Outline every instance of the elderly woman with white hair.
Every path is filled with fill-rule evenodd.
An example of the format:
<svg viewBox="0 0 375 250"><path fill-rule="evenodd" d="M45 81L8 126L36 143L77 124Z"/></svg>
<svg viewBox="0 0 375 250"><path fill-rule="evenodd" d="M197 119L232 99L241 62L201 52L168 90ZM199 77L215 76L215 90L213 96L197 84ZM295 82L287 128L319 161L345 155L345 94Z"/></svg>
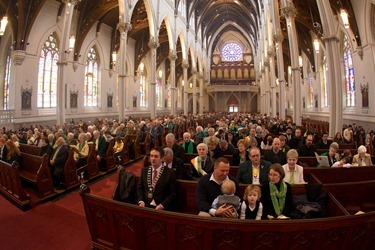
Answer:
<svg viewBox="0 0 375 250"><path fill-rule="evenodd" d="M354 155L352 163L353 166L372 166L373 164L372 165L371 155L367 153L366 154L367 150L365 146L361 145L358 149L358 154Z"/></svg>
<svg viewBox="0 0 375 250"><path fill-rule="evenodd" d="M191 139L191 134L189 132L185 132L183 135L183 144L182 142L181 146L184 150L185 154L188 153L188 154L197 153L196 146L192 140Z"/></svg>

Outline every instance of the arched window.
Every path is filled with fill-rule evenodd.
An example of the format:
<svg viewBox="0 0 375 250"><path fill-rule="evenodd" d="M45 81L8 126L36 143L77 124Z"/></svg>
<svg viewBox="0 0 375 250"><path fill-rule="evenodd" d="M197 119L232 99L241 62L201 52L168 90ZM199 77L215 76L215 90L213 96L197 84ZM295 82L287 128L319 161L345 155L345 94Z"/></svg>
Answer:
<svg viewBox="0 0 375 250"><path fill-rule="evenodd" d="M146 80L146 76L142 74L140 77L140 107L147 107L147 89Z"/></svg>
<svg viewBox="0 0 375 250"><path fill-rule="evenodd" d="M4 83L4 87L3 91L4 91L3 105L3 109L5 110L9 110L9 93L10 79L10 75L11 61L10 54L11 50L10 49L6 58Z"/></svg>
<svg viewBox="0 0 375 250"><path fill-rule="evenodd" d="M226 44L225 44L221 52L221 56L224 62L225 61L238 61L242 60L243 55L243 51L242 47L239 44L231 42Z"/></svg>
<svg viewBox="0 0 375 250"><path fill-rule="evenodd" d="M58 45L55 33L51 33L46 40L40 54L38 74L38 89L37 104L38 108L51 108L57 106L57 88L58 68L57 63L59 59L59 54Z"/></svg>
<svg viewBox="0 0 375 250"><path fill-rule="evenodd" d="M322 76L323 78L321 83L321 87L323 92L323 105L324 107L328 107L328 89L327 76L328 66L327 61L325 55L323 58L322 68L323 66L323 72Z"/></svg>
<svg viewBox="0 0 375 250"><path fill-rule="evenodd" d="M181 86L181 82L179 86L177 89L177 106L178 108L182 108L183 98L183 87Z"/></svg>
<svg viewBox="0 0 375 250"><path fill-rule="evenodd" d="M157 107L162 107L162 86L161 88L162 84L162 79L158 79L156 86L156 99Z"/></svg>
<svg viewBox="0 0 375 250"><path fill-rule="evenodd" d="M89 107L96 107L98 102L98 71L99 73L98 66L98 62L97 53L94 47L93 47L89 50L86 62L85 72L84 93L84 106Z"/></svg>
<svg viewBox="0 0 375 250"><path fill-rule="evenodd" d="M348 38L345 34L343 39L344 43L343 45L344 57L345 74L346 86L346 106L349 107L354 107L355 105L355 83L354 72L353 61L351 52L350 47L350 43Z"/></svg>

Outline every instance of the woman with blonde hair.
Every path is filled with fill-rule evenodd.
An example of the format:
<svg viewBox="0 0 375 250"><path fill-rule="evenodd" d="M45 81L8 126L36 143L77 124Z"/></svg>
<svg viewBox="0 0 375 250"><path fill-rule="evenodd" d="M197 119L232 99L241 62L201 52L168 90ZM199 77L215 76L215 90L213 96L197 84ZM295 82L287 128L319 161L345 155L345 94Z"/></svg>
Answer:
<svg viewBox="0 0 375 250"><path fill-rule="evenodd" d="M240 139L237 143L237 147L238 149L234 155L233 156L233 164L234 166L238 166L242 163L248 160L249 160L249 154L247 150L248 146L248 144L246 140L244 139Z"/></svg>
<svg viewBox="0 0 375 250"><path fill-rule="evenodd" d="M286 155L287 160L287 164L286 164L282 166L284 170L285 174L284 181L289 183L290 184L304 184L305 182L303 176L303 167L299 165L297 165L298 158L298 154L297 150L293 149L290 149Z"/></svg>

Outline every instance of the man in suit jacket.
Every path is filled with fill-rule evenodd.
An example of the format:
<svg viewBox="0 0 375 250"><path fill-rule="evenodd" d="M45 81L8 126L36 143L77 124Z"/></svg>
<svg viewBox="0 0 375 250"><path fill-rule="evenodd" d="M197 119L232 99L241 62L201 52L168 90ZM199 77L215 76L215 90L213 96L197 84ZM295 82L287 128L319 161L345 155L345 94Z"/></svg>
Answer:
<svg viewBox="0 0 375 250"><path fill-rule="evenodd" d="M197 180L204 175L212 173L214 169L214 163L213 159L209 156L208 155L208 147L205 143L201 143L197 145L198 156L192 159L191 162L192 166L191 164L189 175L189 179L193 180Z"/></svg>
<svg viewBox="0 0 375 250"><path fill-rule="evenodd" d="M147 207L154 208L158 210L175 210L176 194L176 171L162 165L162 159L164 156L164 151L160 149L153 148L150 152L150 158L151 166L142 169L141 175L137 190L138 198L138 205L142 207Z"/></svg>
<svg viewBox="0 0 375 250"><path fill-rule="evenodd" d="M175 157L180 158L183 162L185 159L185 152L183 148L176 143L175 136L173 133L168 133L166 136L166 146L172 149Z"/></svg>
<svg viewBox="0 0 375 250"><path fill-rule="evenodd" d="M65 141L63 137L59 137L56 142L57 146L53 151L50 157L49 161L50 165L50 169L53 176L53 180L54 186L57 190L62 189L62 185L61 185L64 180L64 167L69 155L68 151L65 145Z"/></svg>
<svg viewBox="0 0 375 250"><path fill-rule="evenodd" d="M164 151L163 164L164 166L169 168L175 170L177 174L177 179L185 179L184 164L184 162L180 159L176 157L174 157L173 150L167 147L166 147L162 150Z"/></svg>
<svg viewBox="0 0 375 250"><path fill-rule="evenodd" d="M102 136L98 130L95 130L93 133L95 145L95 147L97 154L97 159L99 164L99 168L102 170L106 170L106 164L105 159L107 147L107 144L105 139L104 136Z"/></svg>
<svg viewBox="0 0 375 250"><path fill-rule="evenodd" d="M268 183L268 178L269 168L272 164L269 162L264 160L260 160L260 149L256 147L251 147L249 157L251 159L240 164L237 174L236 178L239 183L248 184L263 184Z"/></svg>
<svg viewBox="0 0 375 250"><path fill-rule="evenodd" d="M352 164L354 165L361 166L373 166L373 164L371 159L371 155L366 153L367 151L366 147L362 145L358 148L358 154L354 155Z"/></svg>

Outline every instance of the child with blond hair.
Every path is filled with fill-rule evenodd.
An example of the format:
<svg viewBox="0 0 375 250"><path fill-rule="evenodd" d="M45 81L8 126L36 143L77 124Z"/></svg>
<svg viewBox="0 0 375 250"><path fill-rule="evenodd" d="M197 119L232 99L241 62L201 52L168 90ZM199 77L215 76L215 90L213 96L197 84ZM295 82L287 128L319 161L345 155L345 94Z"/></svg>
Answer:
<svg viewBox="0 0 375 250"><path fill-rule="evenodd" d="M240 209L241 201L239 197L235 195L236 190L236 186L234 182L231 180L227 180L222 183L221 187L222 195L219 195L213 202L211 207L214 209L217 209L225 204L225 208L229 207L229 206L233 207L233 211L232 216L234 218L238 218L238 213L236 212Z"/></svg>
<svg viewBox="0 0 375 250"><path fill-rule="evenodd" d="M250 219L261 220L263 208L262 202L261 204L260 200L261 194L261 190L259 186L255 185L249 185L245 190L243 200L241 207L240 219Z"/></svg>

